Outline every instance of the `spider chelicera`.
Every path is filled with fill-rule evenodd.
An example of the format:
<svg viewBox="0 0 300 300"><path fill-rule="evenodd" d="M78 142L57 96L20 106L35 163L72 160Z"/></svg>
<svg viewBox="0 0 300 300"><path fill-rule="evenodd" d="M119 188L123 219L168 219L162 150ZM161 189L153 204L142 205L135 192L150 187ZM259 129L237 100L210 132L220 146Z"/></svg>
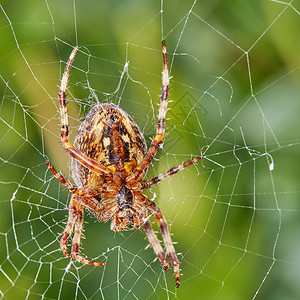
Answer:
<svg viewBox="0 0 300 300"><path fill-rule="evenodd" d="M162 81L163 85L161 93L157 130L148 150L143 136L138 126L128 114L118 106L111 103L101 103L94 106L89 112L80 126L73 146L68 140L69 128L66 101L66 91L70 68L78 48L74 48L69 58L63 75L59 92L59 100L61 116L61 137L63 148L72 156L71 169L75 186L58 173L48 161L48 166L56 178L69 189L72 195L69 205L69 215L66 227L61 238L60 245L65 256L72 257L82 263L101 267L105 263L91 262L79 255L79 246L82 233L84 208L101 221L111 220L111 230L116 231L121 231L129 227L137 229L142 226L150 242L165 271L169 269L169 263L165 253L150 223L148 214L154 217L158 224L164 243L166 252L173 267L176 281L176 288L180 285L179 274L179 262L172 242L167 223L159 207L140 192L156 184L163 179L178 172L199 160L201 155L178 166L172 168L149 180L142 181L149 165L155 156L163 141L165 130L165 119L168 103L169 79L165 41L162 42L163 64ZM67 250L68 240L73 233L71 256Z"/></svg>

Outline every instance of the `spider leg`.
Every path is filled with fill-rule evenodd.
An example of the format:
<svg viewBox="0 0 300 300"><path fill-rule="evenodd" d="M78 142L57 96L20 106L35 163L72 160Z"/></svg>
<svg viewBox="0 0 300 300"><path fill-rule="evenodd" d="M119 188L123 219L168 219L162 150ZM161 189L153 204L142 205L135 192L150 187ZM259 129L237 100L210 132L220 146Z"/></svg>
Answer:
<svg viewBox="0 0 300 300"><path fill-rule="evenodd" d="M70 258L72 256L67 252L67 247L68 241L74 230L74 234L72 242L72 249L71 253L73 258L81 262L81 263L98 266L103 266L106 264L104 263L91 262L83 258L79 254L79 249L80 241L83 225L83 219L84 207L76 202L79 196L73 195L69 207L69 215L67 224L60 242L61 249L66 257ZM74 228L75 225L75 230Z"/></svg>
<svg viewBox="0 0 300 300"><path fill-rule="evenodd" d="M81 204L87 209L96 217L101 221L103 221L103 211L102 213L103 208L101 202L100 202L92 196L98 196L96 195L100 193L95 190L86 191L79 189L78 189L69 182L62 174L58 173L50 163L51 162L46 162L47 165L59 182L60 182L66 186L73 194L74 195L78 196L76 200L77 202Z"/></svg>
<svg viewBox="0 0 300 300"><path fill-rule="evenodd" d="M165 130L165 118L167 110L168 101L169 87L169 77L167 60L166 51L165 41L162 41L163 65L162 80L163 86L161 92L161 98L159 110L157 129L156 135L155 135L147 152L142 162L136 168L130 177L129 175L127 181L135 181L139 179L143 175L145 170L151 162L155 156L160 146L163 141Z"/></svg>
<svg viewBox="0 0 300 300"><path fill-rule="evenodd" d="M72 185L62 174L58 173L55 169L50 163L51 162L46 162L46 164L58 181L62 183L64 185L74 194L74 192L76 193L77 188Z"/></svg>
<svg viewBox="0 0 300 300"><path fill-rule="evenodd" d="M176 283L176 287L178 288L180 283L179 276L179 262L172 242L167 223L162 213L158 207L156 205L156 209L154 213L153 211L154 218L155 218L157 222L163 238L166 249L167 252L174 270L175 277Z"/></svg>
<svg viewBox="0 0 300 300"><path fill-rule="evenodd" d="M61 138L63 147L70 155L84 166L96 173L101 174L110 174L106 167L98 163L84 154L79 150L72 145L68 140L69 132L69 127L67 110L66 101L66 94L65 94L69 77L69 73L71 65L75 57L76 53L78 49L76 46L71 53L68 60L63 77L62 78L61 84L59 92L59 100L61 116Z"/></svg>
<svg viewBox="0 0 300 300"><path fill-rule="evenodd" d="M164 242L166 249L167 252L174 270L175 277L176 283L176 287L178 288L180 283L179 276L179 262L172 242L170 234L168 230L168 226L166 221L163 215L158 207L156 207L156 212L154 216L159 226Z"/></svg>
<svg viewBox="0 0 300 300"><path fill-rule="evenodd" d="M141 190L146 189L156 184L162 180L170 176L175 174L192 164L196 162L202 158L203 157L199 156L193 159L170 169L153 178L146 181L141 182L137 183L140 184L140 188Z"/></svg>
<svg viewBox="0 0 300 300"><path fill-rule="evenodd" d="M180 282L179 275L179 262L173 245L167 223L160 209L156 204L141 193L140 192L139 198L143 203L144 201L144 205L152 215L153 215L157 222L164 242L169 258L174 270L174 272L176 283L176 287L179 287Z"/></svg>
<svg viewBox="0 0 300 300"><path fill-rule="evenodd" d="M155 253L159 259L165 271L169 269L169 263L164 252L162 247L159 242L159 241L152 228L150 221L147 219L143 225L143 228L152 247Z"/></svg>
<svg viewBox="0 0 300 300"><path fill-rule="evenodd" d="M89 260L85 259L79 255L79 248L80 242L83 226L83 220L84 208L81 204L77 204L76 211L76 217L74 234L72 244L72 257L78 261L85 264L97 266L104 266L105 264L106 263L90 262Z"/></svg>
<svg viewBox="0 0 300 300"><path fill-rule="evenodd" d="M69 253L68 255L67 248L68 241L73 231L74 226L76 221L76 205L74 197L76 197L73 195L69 205L69 215L67 225L64 231L63 235L61 239L60 244L61 249L66 257L71 257Z"/></svg>

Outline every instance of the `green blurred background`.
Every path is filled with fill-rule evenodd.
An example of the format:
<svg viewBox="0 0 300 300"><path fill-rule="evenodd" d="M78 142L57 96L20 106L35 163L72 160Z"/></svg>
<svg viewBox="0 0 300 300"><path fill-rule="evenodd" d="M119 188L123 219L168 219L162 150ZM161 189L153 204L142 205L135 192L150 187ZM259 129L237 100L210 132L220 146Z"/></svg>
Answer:
<svg viewBox="0 0 300 300"><path fill-rule="evenodd" d="M19 1L1 3L0 16L0 273L0 297L4 299L256 299L300 299L300 213L299 190L300 36L300 1L285 2L259 1L106 1ZM166 137L165 143L148 172L147 179L201 153L205 156L199 163L168 179L146 192L160 206L168 221L179 257L182 271L180 288L176 290L172 270L164 273L151 248L145 249L148 243L142 231L111 232L109 223L101 224L86 213L85 236L81 250L88 258L106 262L105 268L85 266L65 258L59 249L59 240L67 219L67 204L70 198L68 191L55 180L45 165L46 159L71 180L69 156L62 150L60 139L60 124L57 97L61 76L72 48L77 44L80 49L72 68L68 96L68 105L72 142L85 113L97 102L109 101L120 105L134 118L145 135L148 145L155 132L161 82L161 39L166 40L172 78ZM123 72L126 62L130 62L128 72Z"/></svg>

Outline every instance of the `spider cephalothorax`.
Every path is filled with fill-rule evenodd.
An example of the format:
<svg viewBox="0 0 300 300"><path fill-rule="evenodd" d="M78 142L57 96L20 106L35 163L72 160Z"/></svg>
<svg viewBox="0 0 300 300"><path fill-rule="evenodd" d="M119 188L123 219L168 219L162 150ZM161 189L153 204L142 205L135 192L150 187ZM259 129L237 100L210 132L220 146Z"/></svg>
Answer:
<svg viewBox="0 0 300 300"><path fill-rule="evenodd" d="M165 44L163 40L163 84L159 112L157 131L148 150L143 136L138 126L128 114L118 106L111 103L101 103L94 106L86 116L79 129L73 146L68 140L68 118L66 104L66 90L70 67L78 49L74 48L70 56L63 76L59 93L59 99L61 115L61 135L63 147L72 157L72 176L76 187L55 170L51 164L47 162L48 166L59 181L68 187L72 194L69 206L69 216L66 228L61 239L60 245L62 250L67 257L72 257L85 264L101 266L105 263L90 262L79 255L79 248L82 231L84 208L89 211L102 222L111 219L111 229L115 231L121 231L132 227L136 229L142 226L165 271L169 268L169 262L161 245L151 226L148 214L156 219L165 245L165 249L173 266L177 288L179 284L179 264L166 221L159 207L151 200L146 197L141 191L154 185L163 179L181 170L199 160L200 156L178 166L174 167L147 181L142 181L149 165L156 154L164 138L165 126L165 117L167 109L169 88L169 79ZM71 255L67 251L68 241L74 230Z"/></svg>

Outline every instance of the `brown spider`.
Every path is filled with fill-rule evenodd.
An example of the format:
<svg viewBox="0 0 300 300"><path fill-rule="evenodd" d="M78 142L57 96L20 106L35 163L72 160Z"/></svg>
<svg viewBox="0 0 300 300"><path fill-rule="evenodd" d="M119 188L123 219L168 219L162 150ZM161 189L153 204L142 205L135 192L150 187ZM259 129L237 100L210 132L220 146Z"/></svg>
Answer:
<svg viewBox="0 0 300 300"><path fill-rule="evenodd" d="M59 91L59 100L61 116L61 136L63 147L72 157L72 176L76 187L55 170L53 166L47 161L48 166L56 178L70 190L72 196L69 206L69 214L68 221L60 242L61 248L66 257L72 257L82 263L101 267L105 263L91 262L79 255L79 248L83 225L84 208L101 221L111 220L111 230L116 231L121 231L130 226L136 229L142 226L149 240L164 269L168 271L169 263L165 253L159 241L152 228L149 220L148 213L154 217L158 224L165 246L166 251L173 267L176 281L176 288L180 285L179 274L179 264L166 221L159 207L151 200L140 192L154 185L163 179L178 172L199 160L199 156L178 166L174 167L147 181L142 181L150 164L163 141L165 130L165 117L167 109L169 88L169 80L165 42L162 42L163 64L162 80L163 84L158 119L157 132L151 143L148 152L145 140L138 126L128 114L118 106L111 103L103 103L95 105L89 112L80 126L73 146L68 140L68 119L66 103L66 91L70 68L78 48L74 48L68 60ZM68 241L74 230L71 255L67 251Z"/></svg>

